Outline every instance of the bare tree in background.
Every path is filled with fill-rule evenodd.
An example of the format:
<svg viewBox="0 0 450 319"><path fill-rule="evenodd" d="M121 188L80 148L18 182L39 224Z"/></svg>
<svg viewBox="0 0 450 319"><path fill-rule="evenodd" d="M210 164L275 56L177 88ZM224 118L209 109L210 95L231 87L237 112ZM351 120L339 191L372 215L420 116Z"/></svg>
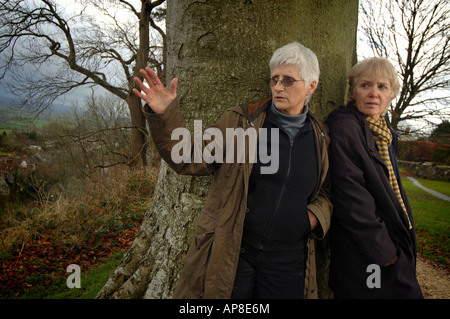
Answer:
<svg viewBox="0 0 450 319"><path fill-rule="evenodd" d="M396 129L402 131L401 122L409 120L420 120L428 123L434 119L438 118L442 120L448 119L450 115L450 85L450 3L446 0L382 0L378 1L360 1L361 23L360 27L363 37L363 41L367 42L375 55L388 58L394 65L399 73L402 87L398 98L392 102L389 110L392 126Z"/></svg>
<svg viewBox="0 0 450 319"><path fill-rule="evenodd" d="M127 163L132 166L139 163L146 164L147 133L141 107L141 102L131 91L134 85L133 77L139 75L138 70L148 65L157 69L159 74L164 80L165 33L156 23L163 13L158 8L165 0L74 0L73 2L57 0L0 0L0 52L1 56L0 79L6 80L14 93L21 98L21 105L31 111L39 113L51 106L55 99L80 86L101 87L127 103L131 119L131 151Z"/></svg>

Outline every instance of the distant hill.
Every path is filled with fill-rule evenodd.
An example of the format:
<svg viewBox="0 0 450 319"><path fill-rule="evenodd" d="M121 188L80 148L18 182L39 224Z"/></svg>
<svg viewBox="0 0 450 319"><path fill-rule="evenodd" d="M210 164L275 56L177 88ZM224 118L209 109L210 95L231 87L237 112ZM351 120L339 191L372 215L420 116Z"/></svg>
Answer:
<svg viewBox="0 0 450 319"><path fill-rule="evenodd" d="M49 113L54 113L52 112L59 113L66 113L70 107L70 103L54 103L49 111ZM2 96L0 94L0 106L5 107L10 107L16 104L14 98Z"/></svg>
<svg viewBox="0 0 450 319"><path fill-rule="evenodd" d="M54 104L50 110L48 110L42 114L36 119L34 114L30 113L25 110L21 110L14 107L15 104L13 99L4 96L0 96L0 129L23 129L31 127L41 127L45 125L50 122L53 116L64 113L68 112L68 106L64 104Z"/></svg>
<svg viewBox="0 0 450 319"><path fill-rule="evenodd" d="M7 106L13 104L14 102L13 98L11 98L3 96L0 95L0 105L3 106Z"/></svg>

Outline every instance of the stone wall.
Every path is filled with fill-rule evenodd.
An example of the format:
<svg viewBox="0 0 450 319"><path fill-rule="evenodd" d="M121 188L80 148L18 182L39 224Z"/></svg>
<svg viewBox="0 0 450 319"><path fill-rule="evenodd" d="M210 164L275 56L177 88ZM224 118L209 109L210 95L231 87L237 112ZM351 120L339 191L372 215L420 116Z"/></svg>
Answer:
<svg viewBox="0 0 450 319"><path fill-rule="evenodd" d="M398 162L400 167L408 171L418 177L420 177L435 180L445 181L450 182L450 166L441 165L437 165L430 162L415 162L399 160Z"/></svg>

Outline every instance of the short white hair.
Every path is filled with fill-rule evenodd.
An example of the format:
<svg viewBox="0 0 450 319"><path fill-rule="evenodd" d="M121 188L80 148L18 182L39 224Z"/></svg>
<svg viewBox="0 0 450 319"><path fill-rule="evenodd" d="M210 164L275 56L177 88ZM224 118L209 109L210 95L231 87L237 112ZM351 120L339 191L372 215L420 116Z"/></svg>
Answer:
<svg viewBox="0 0 450 319"><path fill-rule="evenodd" d="M314 52L308 48L297 42L292 42L276 50L273 54L269 64L271 73L272 73L275 68L284 64L289 65L296 65L299 71L300 78L304 80L306 86L315 81L317 86L319 82L320 71L318 59ZM308 103L312 96L312 94L307 97L306 103Z"/></svg>

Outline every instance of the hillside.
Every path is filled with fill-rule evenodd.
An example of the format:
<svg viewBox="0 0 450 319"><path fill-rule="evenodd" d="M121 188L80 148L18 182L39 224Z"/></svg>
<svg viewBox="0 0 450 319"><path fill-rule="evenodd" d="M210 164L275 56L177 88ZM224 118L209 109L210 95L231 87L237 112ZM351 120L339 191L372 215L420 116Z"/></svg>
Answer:
<svg viewBox="0 0 450 319"><path fill-rule="evenodd" d="M13 106L8 99L2 98L0 96L0 130L21 129L27 129L31 127L42 127L49 123L57 115L67 112L67 108L62 105L56 105L51 111L47 111L40 114L36 119L36 114L28 112L29 111L19 109Z"/></svg>

